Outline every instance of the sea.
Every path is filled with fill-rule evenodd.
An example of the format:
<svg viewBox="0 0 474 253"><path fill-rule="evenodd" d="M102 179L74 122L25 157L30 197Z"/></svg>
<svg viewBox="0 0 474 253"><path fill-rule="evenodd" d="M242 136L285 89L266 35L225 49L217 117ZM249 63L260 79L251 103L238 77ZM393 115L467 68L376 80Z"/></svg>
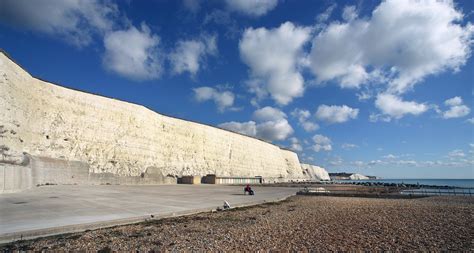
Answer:
<svg viewBox="0 0 474 253"><path fill-rule="evenodd" d="M474 188L474 179L375 179L371 180L341 180L341 182L379 182L383 183L410 184L414 184L434 186L447 186L463 188Z"/></svg>

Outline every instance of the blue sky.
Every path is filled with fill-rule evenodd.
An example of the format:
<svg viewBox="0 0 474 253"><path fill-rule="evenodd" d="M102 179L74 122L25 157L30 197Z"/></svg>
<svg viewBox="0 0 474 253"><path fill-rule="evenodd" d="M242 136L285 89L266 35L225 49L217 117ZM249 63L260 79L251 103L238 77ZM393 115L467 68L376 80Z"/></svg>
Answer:
<svg viewBox="0 0 474 253"><path fill-rule="evenodd" d="M5 0L0 3L0 46L33 75L65 86L144 105L160 113L217 126L261 138L296 151L301 161L322 166L333 172L350 171L390 178L474 178L474 123L473 104L474 62L472 55L474 35L474 3L470 1L420 1L400 0L376 1L224 0L220 1L162 0L149 1L53 0L30 1L24 0Z"/></svg>

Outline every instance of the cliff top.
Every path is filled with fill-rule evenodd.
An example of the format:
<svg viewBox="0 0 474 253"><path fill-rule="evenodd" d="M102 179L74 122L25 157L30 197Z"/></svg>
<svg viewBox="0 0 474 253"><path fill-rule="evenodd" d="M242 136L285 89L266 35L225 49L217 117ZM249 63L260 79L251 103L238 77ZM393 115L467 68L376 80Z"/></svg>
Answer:
<svg viewBox="0 0 474 253"><path fill-rule="evenodd" d="M145 109L162 116L168 117L193 123L202 125L220 130L229 132L240 135L246 137L258 140L277 147L283 150L294 152L288 148L280 146L262 139L256 137L250 136L237 132L222 128L212 125L182 118L161 113L156 112L155 110L151 109L146 106L136 103L100 94L98 94L83 90L66 86L58 83L43 79L43 78L31 75L28 71L4 50L0 47L0 53L2 54L14 64L21 68L22 70L33 78L42 81L51 85L57 86L61 88L83 93L100 97L117 101L122 103L126 103L142 107Z"/></svg>

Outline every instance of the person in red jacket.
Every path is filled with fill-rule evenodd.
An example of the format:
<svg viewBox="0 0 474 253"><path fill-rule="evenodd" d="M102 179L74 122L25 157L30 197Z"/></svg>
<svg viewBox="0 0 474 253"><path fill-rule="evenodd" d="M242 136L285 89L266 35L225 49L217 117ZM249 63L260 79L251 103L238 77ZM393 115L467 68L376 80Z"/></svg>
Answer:
<svg viewBox="0 0 474 253"><path fill-rule="evenodd" d="M254 192L251 188L249 184L247 184L247 185L244 189L244 196L248 191L249 195L254 195Z"/></svg>

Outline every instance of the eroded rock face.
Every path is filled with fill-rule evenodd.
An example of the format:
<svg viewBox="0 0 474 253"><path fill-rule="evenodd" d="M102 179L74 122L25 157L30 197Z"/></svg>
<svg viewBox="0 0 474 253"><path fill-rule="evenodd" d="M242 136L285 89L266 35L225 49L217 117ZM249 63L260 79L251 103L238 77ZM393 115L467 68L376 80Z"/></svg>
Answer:
<svg viewBox="0 0 474 253"><path fill-rule="evenodd" d="M312 180L320 181L323 180L330 180L330 178L328 172L323 168L318 166L307 164L301 164L302 169L304 172L307 178L307 179Z"/></svg>
<svg viewBox="0 0 474 253"><path fill-rule="evenodd" d="M12 163L16 165L24 163L24 153L32 156L73 161L88 164L89 173L110 173L114 175L138 177L152 173L165 177L172 177L184 175L197 175L216 174L220 176L261 176L265 178L295 179L304 177L296 154L260 140L213 127L158 114L142 106L69 89L46 82L33 77L12 61L2 52L0 56L0 145L3 151L0 155L0 163Z"/></svg>

